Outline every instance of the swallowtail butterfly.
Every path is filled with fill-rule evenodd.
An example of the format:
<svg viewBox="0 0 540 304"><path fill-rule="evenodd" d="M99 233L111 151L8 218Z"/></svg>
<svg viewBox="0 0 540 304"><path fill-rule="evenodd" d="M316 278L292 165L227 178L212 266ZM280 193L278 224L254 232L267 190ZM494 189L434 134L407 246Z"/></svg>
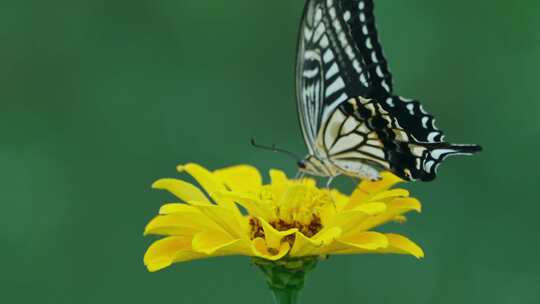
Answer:
<svg viewBox="0 0 540 304"><path fill-rule="evenodd" d="M378 38L373 11L373 0L307 0L299 31L296 78L297 104L303 136L309 151L307 158L299 163L301 171L312 175L333 177L339 175L346 175L374 180L379 179L379 170L390 170L403 179L429 181L435 179L438 167L447 156L463 154L470 155L481 150L479 145L452 144L445 141L443 134L435 125L433 116L427 113L419 102L394 95L391 75Z"/></svg>

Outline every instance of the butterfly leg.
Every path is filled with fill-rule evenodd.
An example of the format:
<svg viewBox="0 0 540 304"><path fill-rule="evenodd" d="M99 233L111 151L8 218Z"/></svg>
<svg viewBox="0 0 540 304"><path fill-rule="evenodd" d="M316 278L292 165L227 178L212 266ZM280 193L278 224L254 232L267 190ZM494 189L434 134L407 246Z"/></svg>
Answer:
<svg viewBox="0 0 540 304"><path fill-rule="evenodd" d="M305 172L299 170L296 175L295 178L296 179L301 179L305 177Z"/></svg>
<svg viewBox="0 0 540 304"><path fill-rule="evenodd" d="M329 189L330 189L331 184L333 181L335 177L336 176L333 176L329 177L326 183L326 188Z"/></svg>

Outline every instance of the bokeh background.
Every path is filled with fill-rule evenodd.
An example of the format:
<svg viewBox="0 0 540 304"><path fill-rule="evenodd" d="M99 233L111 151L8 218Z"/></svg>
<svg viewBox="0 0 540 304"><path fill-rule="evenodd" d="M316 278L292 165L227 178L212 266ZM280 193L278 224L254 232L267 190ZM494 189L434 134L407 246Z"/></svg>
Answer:
<svg viewBox="0 0 540 304"><path fill-rule="evenodd" d="M180 264L155 274L148 273L142 263L143 253L153 239L142 235L144 225L171 196L150 189L150 184L159 177L176 177L176 164L194 161L213 169L246 161L264 170L274 166L295 173L295 164L284 156L254 149L249 144L250 137L303 153L305 148L298 128L293 87L296 36L303 0L138 0L128 1L78 0L26 1L4 0L0 2L0 262L0 295L8 303L273 303L262 277L245 257L230 257ZM537 90L540 61L540 2L535 0L507 1L480 1L376 0L377 23L399 94L422 100L452 141L483 144L485 151L473 158L454 158L443 164L436 182L407 185L424 202L424 213L412 216L407 224L388 227L411 237L424 247L427 256L422 262L406 256L364 256L334 257L325 262L308 278L303 303L538 303L540 278L538 223L540 204L538 200L539 103ZM347 191L353 184L344 177L334 184Z"/></svg>

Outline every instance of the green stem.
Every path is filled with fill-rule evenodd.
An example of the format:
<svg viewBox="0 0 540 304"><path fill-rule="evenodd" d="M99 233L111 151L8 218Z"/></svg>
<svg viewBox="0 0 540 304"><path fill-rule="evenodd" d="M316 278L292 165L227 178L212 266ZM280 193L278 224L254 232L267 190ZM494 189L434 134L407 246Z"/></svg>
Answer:
<svg viewBox="0 0 540 304"><path fill-rule="evenodd" d="M306 276L308 272L315 268L318 261L318 257L306 257L308 258L294 259L284 259L275 262L261 259L254 259L254 263L261 269L266 276L268 286L273 293L276 304L298 304L299 295L303 287Z"/></svg>
<svg viewBox="0 0 540 304"><path fill-rule="evenodd" d="M300 293L300 290L288 289L272 289L273 297L274 295L274 300L276 304L297 304L298 302L299 297Z"/></svg>

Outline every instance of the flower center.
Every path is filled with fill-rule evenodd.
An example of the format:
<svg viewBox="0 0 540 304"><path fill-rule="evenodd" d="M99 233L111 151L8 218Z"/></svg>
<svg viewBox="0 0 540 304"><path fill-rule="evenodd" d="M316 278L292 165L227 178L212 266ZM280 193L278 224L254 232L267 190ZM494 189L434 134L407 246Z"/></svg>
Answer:
<svg viewBox="0 0 540 304"><path fill-rule="evenodd" d="M292 229L296 229L305 236L309 238L314 236L323 229L321 215L325 209L334 207L333 199L328 191L318 189L314 182L304 181L292 181L285 187L277 190L270 187L264 188L261 194L261 201L273 210L273 216L269 218L264 218L273 228L279 231L286 231ZM265 232L260 219L256 217L250 217L249 221L251 230L250 239L261 238L265 238ZM292 246L295 240L295 235L293 234L285 237L282 241L287 242Z"/></svg>
<svg viewBox="0 0 540 304"><path fill-rule="evenodd" d="M278 231L286 231L290 229L296 229L307 237L312 237L316 234L323 228L320 217L316 215L312 215L312 219L309 223L305 224L298 221L288 222L280 219L268 223ZM252 217L249 221L251 229L251 240L259 237L263 238L265 237L265 233L259 219ZM294 240L294 235L290 235L287 240L292 244Z"/></svg>

